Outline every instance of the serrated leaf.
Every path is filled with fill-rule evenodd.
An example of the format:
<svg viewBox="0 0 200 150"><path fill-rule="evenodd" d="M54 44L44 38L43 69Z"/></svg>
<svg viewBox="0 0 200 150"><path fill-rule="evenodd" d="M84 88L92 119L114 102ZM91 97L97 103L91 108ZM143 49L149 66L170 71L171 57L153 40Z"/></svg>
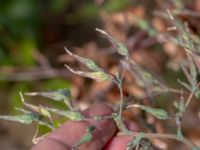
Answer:
<svg viewBox="0 0 200 150"><path fill-rule="evenodd" d="M98 67L96 63L90 59L79 56L75 54L74 54L65 47L64 46L65 51L71 56L75 58L77 60L85 65L86 65L86 67L93 71L100 71L104 69L100 69L102 68Z"/></svg>
<svg viewBox="0 0 200 150"><path fill-rule="evenodd" d="M148 106L135 104L133 105L131 105L126 108L135 107L136 107L141 109L151 114L156 117L156 118L166 120L164 119L169 119L170 118L168 113L163 109L157 108L153 108Z"/></svg>
<svg viewBox="0 0 200 150"><path fill-rule="evenodd" d="M68 69L69 71L75 74L85 77L90 78L97 81L98 82L102 82L112 80L112 76L102 71L91 72L77 71L76 71L67 65L65 65Z"/></svg>
<svg viewBox="0 0 200 150"><path fill-rule="evenodd" d="M117 48L117 50L118 54L119 54L125 57L128 57L129 53L128 52L128 48L122 43L118 41L103 30L97 28L96 31L97 31L105 35L113 45L113 46Z"/></svg>

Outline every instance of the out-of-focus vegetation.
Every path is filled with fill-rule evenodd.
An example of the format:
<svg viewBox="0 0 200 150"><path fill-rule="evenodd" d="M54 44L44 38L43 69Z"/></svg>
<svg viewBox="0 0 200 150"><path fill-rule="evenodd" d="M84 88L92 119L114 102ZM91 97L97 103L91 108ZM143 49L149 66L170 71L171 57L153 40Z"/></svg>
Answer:
<svg viewBox="0 0 200 150"><path fill-rule="evenodd" d="M168 1L146 0L137 1L131 0L2 0L0 3L0 97L0 110L1 114L18 114L13 108L22 106L20 99L19 92L44 91L48 91L66 88L72 90L72 96L79 107L84 108L95 101L105 101L114 105L119 98L119 94L113 84L96 84L90 80L77 77L71 75L64 65L67 61L74 68L83 66L67 56L64 50L65 46L81 56L91 58L103 68L112 73L119 69L118 62L121 57L115 53L115 48L109 46L109 43L96 33L95 28L102 28L118 40L123 42L129 49L130 57L138 63L141 67L137 68L132 67L133 71L126 75L123 88L124 96L127 101L131 99L142 104L140 107L147 104L157 107L163 107L167 109L172 109L174 101L182 96L186 99L188 96L188 91L181 95L181 90L175 90L180 87L182 89L187 88L183 82L189 82L189 87L191 83L192 91L198 100L199 95L196 89L199 76L194 73L194 68L186 60L188 53L183 49L185 48L191 51L191 55L198 71L199 59L199 52L192 51L191 45L188 41L195 41L195 45L198 49L200 30L199 26L200 10L200 0L184 1L179 0L175 1L169 0ZM26 149L31 146L31 137L34 132L34 128L27 128L27 135L30 139L22 136L17 136L21 127L4 122L0 122L0 143L4 149ZM133 113L127 112L126 116L152 131L165 131L171 128L171 124L167 126L153 119L143 112L137 111ZM200 143L195 133L200 133L194 126L200 122L193 114L197 114L199 107L199 101L194 101L185 120L186 125L183 125L183 132L198 144ZM29 101L33 102L34 104L43 103L49 106L55 106L61 109L66 109L65 105L54 101L50 101L34 97L24 97ZM163 148L170 148L169 144L162 141L152 141ZM155 83L150 82L152 78L146 74L145 70L151 72L159 81ZM168 8L180 23L179 25L174 20L170 20L167 12ZM159 91L158 85L162 88L162 92L165 90L172 93L158 96ZM47 128L42 127L40 131L42 133L49 131ZM66 120L59 117L57 125ZM188 23L182 28L180 27L181 23ZM176 145L179 149L184 147L181 145ZM177 110L180 103L175 103ZM174 32L175 26L179 30ZM189 39L188 32L192 35ZM134 81L130 78L134 75ZM194 122L188 119L193 118ZM194 132L189 131L194 128ZM146 110L147 106L142 108ZM182 116L176 116L182 119ZM168 89L167 86L172 87Z"/></svg>
<svg viewBox="0 0 200 150"><path fill-rule="evenodd" d="M0 69L0 97L1 95L0 103L1 113L17 114L12 108L22 106L19 95L19 91L32 91L53 90L63 88L70 88L70 81L64 78L68 76L67 70L60 63L56 62L56 58L59 54L64 52L63 48L68 42L80 44L81 39L76 39L72 32L68 31L72 29L81 31L84 28L88 28L85 22L92 21L92 24L96 24L101 19L95 19L98 15L100 9L104 9L111 12L125 8L131 2L118 0L114 1L110 0L105 3L103 7L99 6L99 3L94 1L68 0L47 0L49 1L41 0L2 0L0 3ZM28 149L24 146L14 147L9 147L4 144L5 148L2 149ZM15 140L16 135L11 135L11 137L14 141L10 140L10 142L22 144L24 142ZM64 108L64 106L54 102L49 102L61 108ZM94 34L85 39L89 41ZM80 37L83 33L78 33ZM61 43L62 41L66 42L65 44ZM9 133L7 136L9 142ZM1 143L5 143L2 139ZM43 129L44 132L47 129ZM59 69L55 68L59 67ZM95 29L88 29L91 30Z"/></svg>

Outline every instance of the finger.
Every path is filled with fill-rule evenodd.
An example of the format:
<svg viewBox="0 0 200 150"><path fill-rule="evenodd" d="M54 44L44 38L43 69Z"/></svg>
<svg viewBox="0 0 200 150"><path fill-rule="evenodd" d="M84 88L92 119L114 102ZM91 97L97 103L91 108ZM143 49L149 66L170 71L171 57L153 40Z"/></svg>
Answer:
<svg viewBox="0 0 200 150"><path fill-rule="evenodd" d="M108 141L106 140L113 136L114 134L117 130L116 126L113 120L111 119L104 119L100 121L97 121L93 119L88 121L90 122L90 124L95 126L96 129L94 133L94 136L101 137L103 141ZM85 115L85 116L91 118L97 116L110 116L113 112L112 108L107 105L98 103L94 105L82 113Z"/></svg>
<svg viewBox="0 0 200 150"><path fill-rule="evenodd" d="M70 121L66 123L59 128L57 129L48 136L48 138L58 141L70 148L80 140L80 138L84 136L86 132L87 127L89 127L93 125L97 126L96 127L93 133L93 137L91 141L87 143L80 146L80 150L81 149L95 150L102 149L107 142L115 133L117 129L112 119L107 119L98 122L94 120L86 121L81 121L77 122L73 121ZM109 115L112 113L112 109L108 106L104 104L96 104L94 105L83 112L86 116L90 117L97 116L102 116ZM38 144L38 145L43 144L45 144L45 140ZM41 150L43 149L33 149L36 150ZM38 147L40 148L40 146L36 146Z"/></svg>
<svg viewBox="0 0 200 150"><path fill-rule="evenodd" d="M70 121L66 123L59 128L55 130L47 137L42 140L36 145L31 149L34 150L49 150L53 149L60 150L70 150L73 145L78 141L78 139L84 135L87 128L87 127L91 125L88 122L84 121L74 122L76 121Z"/></svg>
<svg viewBox="0 0 200 150"><path fill-rule="evenodd" d="M127 149L127 145L132 139L133 141L133 137L131 136L124 136L120 135L122 136L116 136L111 139L106 145L104 149L105 150L125 150ZM131 131L139 131L139 128L137 124L132 121L128 120L125 120L124 123L127 128Z"/></svg>
<svg viewBox="0 0 200 150"><path fill-rule="evenodd" d="M107 119L105 120L99 121L91 120L87 122L86 121L78 122L74 122L72 121L67 123L63 126L55 131L52 135L49 135L53 138L55 138L62 141L69 147L71 147L79 141L80 139L86 132L87 127L93 126L94 125L95 126L95 130L93 132L93 137L91 141L87 143L80 146L80 149L86 149L97 150L102 148L107 142L115 133L117 129L112 119ZM95 104L91 107L85 110L83 113L86 117L103 116L110 115L113 111L110 107L104 104L101 104L97 103L99 104Z"/></svg>
<svg viewBox="0 0 200 150"><path fill-rule="evenodd" d="M84 121L78 121L80 122L74 121L70 121L66 123L59 128L54 131L52 131L54 132L47 137L49 137L56 140L61 142L62 143L63 143L68 147L72 148L86 132L88 126L89 128L90 124L88 122Z"/></svg>
<svg viewBox="0 0 200 150"><path fill-rule="evenodd" d="M96 149L102 149L106 143L110 140L112 136L116 133L117 129L115 124L113 120L111 119L106 119L99 121L97 121L93 119L94 120L89 120L90 124L96 127L93 133L93 138L90 142L85 145L85 149L88 146L92 149L98 150ZM108 116L112 114L113 110L107 105L98 103L94 105L85 111L83 112L85 116L92 118L92 117L99 116Z"/></svg>
<svg viewBox="0 0 200 150"><path fill-rule="evenodd" d="M127 144L134 138L130 136L117 136L115 137L110 141L109 142L105 147L104 150L126 150L127 146Z"/></svg>
<svg viewBox="0 0 200 150"><path fill-rule="evenodd" d="M63 143L61 143L61 142L54 139L52 139L48 137L46 138L40 142L41 143L36 145L30 150L70 150L70 148L69 148Z"/></svg>
<svg viewBox="0 0 200 150"><path fill-rule="evenodd" d="M102 116L111 115L113 112L112 108L109 106L103 103L95 103L95 104L91 106L93 107L90 107L87 109L83 111L83 114L87 117Z"/></svg>
<svg viewBox="0 0 200 150"><path fill-rule="evenodd" d="M125 120L124 123L127 129L131 131L140 131L140 129L138 125L139 124L137 124L134 122L130 120Z"/></svg>

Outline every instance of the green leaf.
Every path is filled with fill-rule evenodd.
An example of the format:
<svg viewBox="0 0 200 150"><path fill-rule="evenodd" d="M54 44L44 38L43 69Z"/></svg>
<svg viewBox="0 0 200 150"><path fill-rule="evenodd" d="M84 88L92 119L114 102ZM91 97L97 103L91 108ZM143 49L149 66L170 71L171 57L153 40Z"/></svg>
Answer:
<svg viewBox="0 0 200 150"><path fill-rule="evenodd" d="M77 60L87 66L90 70L95 71L102 71L102 69L97 66L95 62L90 59L79 56L75 54L74 54L65 47L64 46L65 51L71 56L75 58Z"/></svg>
<svg viewBox="0 0 200 150"><path fill-rule="evenodd" d="M80 112L74 111L68 111L60 110L52 108L46 108L46 110L50 111L56 114L67 117L71 120L76 121L80 121L85 119L85 118Z"/></svg>
<svg viewBox="0 0 200 150"><path fill-rule="evenodd" d="M62 100L71 98L70 90L66 89L61 89L56 91L42 92L26 92L25 95L32 96L40 96L52 99L56 101L64 101Z"/></svg>
<svg viewBox="0 0 200 150"><path fill-rule="evenodd" d="M112 80L112 76L111 75L106 73L102 71L88 72L80 71L76 71L67 65L65 65L68 70L73 73L84 77L90 78L98 82L102 82Z"/></svg>
<svg viewBox="0 0 200 150"><path fill-rule="evenodd" d="M126 150L133 150L133 148L138 146L139 145L141 140L145 137L145 134L142 132L140 132L136 138L134 136L133 140L130 141L127 145L127 146Z"/></svg>
<svg viewBox="0 0 200 150"><path fill-rule="evenodd" d="M166 120L164 119L169 119L170 117L168 113L163 109L158 108L154 108L142 105L134 104L135 105L131 105L126 108L135 107L136 107L141 109L151 114L157 118L159 119Z"/></svg>
<svg viewBox="0 0 200 150"><path fill-rule="evenodd" d="M110 13L118 11L122 11L121 10L126 8L130 6L131 2L130 0L119 0L111 1L113 0L110 0L106 1L105 5L103 5L103 10L108 11L106 12Z"/></svg>
<svg viewBox="0 0 200 150"><path fill-rule="evenodd" d="M146 31L147 31L150 36L155 36L156 34L156 32L154 28L153 29L147 20L146 22L146 20L135 17L137 23L140 28Z"/></svg>
<svg viewBox="0 0 200 150"><path fill-rule="evenodd" d="M73 110L72 101L71 103L72 98L71 100L71 95L70 90L66 89L61 89L56 91L42 92L26 92L25 95L32 96L38 96L36 95L44 97L49 98L56 101L61 101L65 102L65 104L70 108L68 109Z"/></svg>
<svg viewBox="0 0 200 150"><path fill-rule="evenodd" d="M24 98L22 92L19 92L21 99L22 102L28 109L29 110L32 112L34 112L40 114L40 115L48 118L52 121L52 119L50 113L42 106L36 106L32 104L30 104L24 101L26 100ZM22 110L23 109L19 110L22 111Z"/></svg>
<svg viewBox="0 0 200 150"><path fill-rule="evenodd" d="M84 144L92 140L93 137L92 132L93 132L95 128L96 127L92 126L90 127L89 127L86 129L87 133L82 137L81 138L73 147L72 149L74 149L72 150L76 149L83 144Z"/></svg>
<svg viewBox="0 0 200 150"><path fill-rule="evenodd" d="M0 119L2 119L10 121L19 122L25 124L30 124L34 121L38 121L40 117L41 116L31 113L27 113L29 114L24 114L16 116L5 116L7 115L3 116L0 116Z"/></svg>
<svg viewBox="0 0 200 150"><path fill-rule="evenodd" d="M128 48L122 43L118 41L103 30L97 28L96 31L97 31L106 36L113 45L114 46L118 49L117 50L118 54L119 54L125 57L128 57L129 53L128 52Z"/></svg>

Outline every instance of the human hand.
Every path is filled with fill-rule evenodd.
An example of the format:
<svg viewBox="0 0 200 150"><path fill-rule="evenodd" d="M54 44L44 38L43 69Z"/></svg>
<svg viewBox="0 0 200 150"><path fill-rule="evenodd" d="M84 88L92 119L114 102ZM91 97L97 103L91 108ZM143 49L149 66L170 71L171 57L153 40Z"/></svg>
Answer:
<svg viewBox="0 0 200 150"><path fill-rule="evenodd" d="M105 120L97 121L93 120L83 121L70 121L66 123L57 129L55 130L49 135L43 139L30 150L68 150L72 149L73 145L77 143L80 139L83 135L84 137L87 127L95 126L95 130L93 132L93 136L92 140L88 142L81 145L78 149L83 150L98 150L102 149L107 150L125 150L127 145L130 140L132 140L132 137L128 136L116 136L116 134L118 130L113 120L114 119L103 119ZM107 116L112 114L113 112L112 108L107 105L98 103L83 111L83 115L89 118L91 118L95 116ZM137 129L136 125L132 123L128 123L129 127L128 128L133 130Z"/></svg>

